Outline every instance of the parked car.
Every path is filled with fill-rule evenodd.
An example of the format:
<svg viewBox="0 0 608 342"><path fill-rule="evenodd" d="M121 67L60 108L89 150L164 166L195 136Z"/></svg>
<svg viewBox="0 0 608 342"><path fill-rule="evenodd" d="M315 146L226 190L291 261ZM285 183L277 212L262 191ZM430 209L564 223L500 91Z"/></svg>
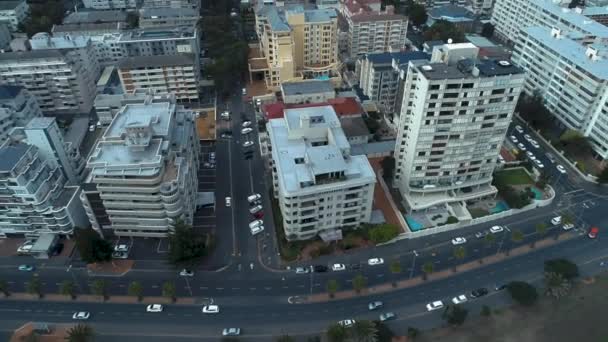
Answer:
<svg viewBox="0 0 608 342"><path fill-rule="evenodd" d="M512 135L509 137L512 142L514 143L518 143L518 141L517 137L516 137L513 135Z"/></svg>
<svg viewBox="0 0 608 342"><path fill-rule="evenodd" d="M380 265L384 263L384 259L382 258L372 258L368 260L368 265L372 266L376 265Z"/></svg>
<svg viewBox="0 0 608 342"><path fill-rule="evenodd" d="M523 131L524 131L522 127L518 125L517 126L516 124L515 129L518 133L523 133Z"/></svg>
<svg viewBox="0 0 608 342"><path fill-rule="evenodd" d="M252 121L246 120L242 122L242 126L243 128L248 127L250 127L252 123L250 122Z"/></svg>
<svg viewBox="0 0 608 342"><path fill-rule="evenodd" d="M117 252L128 252L129 250L129 246L125 244L118 244L114 246L114 251Z"/></svg>
<svg viewBox="0 0 608 342"><path fill-rule="evenodd" d="M179 274L181 276L186 276L190 277L194 276L194 272L190 270L186 269L182 269Z"/></svg>
<svg viewBox="0 0 608 342"><path fill-rule="evenodd" d="M250 227L251 234L254 236L264 231L264 226L259 226L251 228Z"/></svg>
<svg viewBox="0 0 608 342"><path fill-rule="evenodd" d="M324 265L314 265L313 268L314 272L321 273L326 272L328 271L328 267Z"/></svg>
<svg viewBox="0 0 608 342"><path fill-rule="evenodd" d="M80 312L75 312L72 317L75 320L88 320L90 316L90 314L91 313L82 311Z"/></svg>
<svg viewBox="0 0 608 342"><path fill-rule="evenodd" d="M338 322L338 324L344 327L350 327L354 325L356 321L353 319L346 319Z"/></svg>
<svg viewBox="0 0 608 342"><path fill-rule="evenodd" d="M264 225L262 220L255 220L251 222L250 221L249 226L251 228L253 228Z"/></svg>
<svg viewBox="0 0 608 342"><path fill-rule="evenodd" d="M204 162L203 164L203 168L215 168L215 164L214 163Z"/></svg>
<svg viewBox="0 0 608 342"><path fill-rule="evenodd" d="M556 216L551 219L551 224L556 225L557 225L561 224L562 220L562 217L560 216Z"/></svg>
<svg viewBox="0 0 608 342"><path fill-rule="evenodd" d="M599 228L595 227L592 227L589 232L588 235L589 238L591 239L595 239L597 236L599 232Z"/></svg>
<svg viewBox="0 0 608 342"><path fill-rule="evenodd" d="M453 238L452 241L451 241L453 245L458 245L465 244L467 242L466 238L462 237L457 237Z"/></svg>
<svg viewBox="0 0 608 342"><path fill-rule="evenodd" d="M426 305L427 311L432 311L440 309L444 306L442 301L435 301Z"/></svg>
<svg viewBox="0 0 608 342"><path fill-rule="evenodd" d="M224 330L223 328L222 335L225 336L239 336L241 333L241 329L239 328L225 328Z"/></svg>
<svg viewBox="0 0 608 342"><path fill-rule="evenodd" d="M254 202L261 199L261 195L256 193L257 194L253 194L247 197L248 202Z"/></svg>
<svg viewBox="0 0 608 342"><path fill-rule="evenodd" d="M368 304L368 308L370 311L375 310L383 306L383 302L379 301L373 301L375 302L371 302Z"/></svg>
<svg viewBox="0 0 608 342"><path fill-rule="evenodd" d="M470 295L471 297L476 298L484 296L488 294L488 290L485 288L479 288L477 289L472 291Z"/></svg>
<svg viewBox="0 0 608 342"><path fill-rule="evenodd" d="M529 141L533 138L528 134L524 134L524 139L528 141Z"/></svg>
<svg viewBox="0 0 608 342"><path fill-rule="evenodd" d="M391 320L396 318L396 317L395 313L391 312L386 312L388 313L384 313L379 316L380 321L384 322L385 321Z"/></svg>
<svg viewBox="0 0 608 342"><path fill-rule="evenodd" d="M570 223L567 223L565 224L561 227L565 230L569 230L573 228L574 228L574 224Z"/></svg>
<svg viewBox="0 0 608 342"><path fill-rule="evenodd" d="M261 211L262 209L263 211L263 207L261 205L258 205L251 207L249 210L250 213L253 214L254 214Z"/></svg>
<svg viewBox="0 0 608 342"><path fill-rule="evenodd" d="M528 141L530 142L529 143L535 148L539 148L540 146L538 142L536 140L532 139Z"/></svg>
<svg viewBox="0 0 608 342"><path fill-rule="evenodd" d="M242 95L247 95L247 89L246 88L242 88Z"/></svg>
<svg viewBox="0 0 608 342"><path fill-rule="evenodd" d="M243 143L243 147L250 147L254 145L254 142L252 141L246 141Z"/></svg>
<svg viewBox="0 0 608 342"><path fill-rule="evenodd" d="M241 131L241 134L247 134L252 132L252 128L248 127L247 128L243 128Z"/></svg>
<svg viewBox="0 0 608 342"><path fill-rule="evenodd" d="M32 246L33 248L33 243L24 243L24 244L19 247L18 246L17 253L20 254L29 254L31 250Z"/></svg>
<svg viewBox="0 0 608 342"><path fill-rule="evenodd" d="M163 310L163 305L159 304L151 304L146 307L146 312L157 313L162 312Z"/></svg>
<svg viewBox="0 0 608 342"><path fill-rule="evenodd" d="M566 174L567 172L564 166L560 165L557 165L556 167L559 172L563 174Z"/></svg>
<svg viewBox="0 0 608 342"><path fill-rule="evenodd" d="M488 236L489 232L484 230L485 231L480 231L475 233L475 237L478 238L484 238L487 234Z"/></svg>
<svg viewBox="0 0 608 342"><path fill-rule="evenodd" d="M539 160L538 159L534 159L533 161L536 165L537 167L542 169L543 167L544 169L544 164Z"/></svg>
<svg viewBox="0 0 608 342"><path fill-rule="evenodd" d="M335 271L342 271L346 269L346 267L345 265L340 263L337 263L332 265L332 270Z"/></svg>
<svg viewBox="0 0 608 342"><path fill-rule="evenodd" d="M113 252L112 254L112 258L117 259L127 259L128 257L128 252Z"/></svg>
<svg viewBox="0 0 608 342"><path fill-rule="evenodd" d="M490 228L490 232L495 234L496 233L503 232L504 230L505 229L501 226L495 225L497 226L493 226Z"/></svg>
<svg viewBox="0 0 608 342"><path fill-rule="evenodd" d="M467 299L466 295L463 294L452 298L452 302L455 304L459 304L463 303L467 301Z"/></svg>
<svg viewBox="0 0 608 342"><path fill-rule="evenodd" d="M521 151L525 151L527 150L524 144L522 143L518 143L517 146Z"/></svg>
<svg viewBox="0 0 608 342"><path fill-rule="evenodd" d="M210 314L214 314L219 313L219 306L217 305L205 305L207 306L203 306L202 311L204 313Z"/></svg>
<svg viewBox="0 0 608 342"><path fill-rule="evenodd" d="M295 272L297 274L308 274L310 272L310 268L308 267L296 267Z"/></svg>
<svg viewBox="0 0 608 342"><path fill-rule="evenodd" d="M27 265L23 264L25 265L20 265L18 268L19 271L23 271L30 272L34 270L34 266L30 265Z"/></svg>
<svg viewBox="0 0 608 342"><path fill-rule="evenodd" d="M496 284L495 287L495 291L501 291L505 289L506 289L507 285L508 284Z"/></svg>
<svg viewBox="0 0 608 342"><path fill-rule="evenodd" d="M259 212L258 212L252 215L257 219L262 219L264 217L264 213L265 212L261 211Z"/></svg>

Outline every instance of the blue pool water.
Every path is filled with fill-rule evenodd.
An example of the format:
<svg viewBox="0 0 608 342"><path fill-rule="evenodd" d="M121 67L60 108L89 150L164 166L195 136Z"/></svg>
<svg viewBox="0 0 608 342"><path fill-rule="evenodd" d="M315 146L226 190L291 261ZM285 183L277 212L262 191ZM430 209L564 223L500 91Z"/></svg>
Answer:
<svg viewBox="0 0 608 342"><path fill-rule="evenodd" d="M503 201L501 201L497 203L495 207L490 209L490 213L493 214L499 213L503 211L505 211L509 209L509 206Z"/></svg>
<svg viewBox="0 0 608 342"><path fill-rule="evenodd" d="M329 76L325 75L323 76L314 77L316 78L314 79L321 80L329 80L330 78Z"/></svg>
<svg viewBox="0 0 608 342"><path fill-rule="evenodd" d="M541 200L543 196L543 195L542 191L534 187L532 187L531 190L534 194L534 198L537 200Z"/></svg>
<svg viewBox="0 0 608 342"><path fill-rule="evenodd" d="M424 226L420 223L415 220L411 217L407 216L405 216L406 221L412 232L413 231L418 231L424 228Z"/></svg>

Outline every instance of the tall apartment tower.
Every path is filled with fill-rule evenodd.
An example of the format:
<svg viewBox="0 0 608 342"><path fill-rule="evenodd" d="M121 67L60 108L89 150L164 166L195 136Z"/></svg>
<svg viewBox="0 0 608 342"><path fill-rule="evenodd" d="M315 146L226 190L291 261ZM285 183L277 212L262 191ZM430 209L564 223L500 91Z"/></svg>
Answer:
<svg viewBox="0 0 608 342"><path fill-rule="evenodd" d="M466 201L494 195L497 191L491 183L499 152L524 82L524 73L507 60L477 60L478 48L469 43L440 45L434 49L430 61L409 61L405 82L395 150L396 167L394 182L404 197L408 211L415 212L438 207L446 208L456 216L466 211Z"/></svg>
<svg viewBox="0 0 608 342"><path fill-rule="evenodd" d="M42 116L42 112L35 97L23 87L19 86L0 85L0 144L4 142L9 136L10 131L15 127L23 127L33 118Z"/></svg>

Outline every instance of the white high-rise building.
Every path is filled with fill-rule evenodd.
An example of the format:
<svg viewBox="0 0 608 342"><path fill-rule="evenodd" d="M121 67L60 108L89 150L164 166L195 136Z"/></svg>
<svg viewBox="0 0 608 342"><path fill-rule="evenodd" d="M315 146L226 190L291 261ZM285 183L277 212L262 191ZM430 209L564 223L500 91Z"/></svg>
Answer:
<svg viewBox="0 0 608 342"><path fill-rule="evenodd" d="M135 0L83 0L83 4L85 8L89 8L97 10L103 10L124 9L136 9L139 1Z"/></svg>
<svg viewBox="0 0 608 342"><path fill-rule="evenodd" d="M188 224L192 224L196 203L198 184L197 171L198 167L199 145L195 128L195 113L176 104L174 96L170 101L133 103L125 105L116 115L95 147L88 160L87 167L91 172L83 187L83 193L81 197L93 228L101 232L109 230L118 236L164 237L177 219L182 219Z"/></svg>
<svg viewBox="0 0 608 342"><path fill-rule="evenodd" d="M608 48L603 44L584 45L581 34L543 27L529 27L521 31L513 55L513 62L525 70L527 74L524 90L529 95L536 93L541 95L546 106L564 127L577 130L587 137L596 154L602 159L608 158Z"/></svg>
<svg viewBox="0 0 608 342"><path fill-rule="evenodd" d="M19 24L23 23L27 17L29 13L29 6L25 0L17 0L13 1L9 0L10 1L0 1L0 22L4 22L8 23L10 30L14 32L18 30Z"/></svg>
<svg viewBox="0 0 608 342"><path fill-rule="evenodd" d="M331 106L285 109L284 118L270 120L267 125L272 157L273 182L275 195L278 199L283 217L284 234L288 240L300 240L309 239L321 234L329 234L340 229L356 229L363 223L369 222L372 208L374 187L376 180L374 172L365 156L351 156L350 146L335 112Z"/></svg>
<svg viewBox="0 0 608 342"><path fill-rule="evenodd" d="M24 126L33 118L42 116L42 112L37 102L36 98L23 87L17 86L0 85L0 144L4 142L9 136L10 131L14 128Z"/></svg>
<svg viewBox="0 0 608 342"><path fill-rule="evenodd" d="M171 101L174 95L163 93L158 93L151 89L145 90L141 89L137 89L131 92L119 94L98 94L94 103L95 111L100 122L104 126L109 125L118 112L126 105L132 103L150 103Z"/></svg>
<svg viewBox="0 0 608 342"><path fill-rule="evenodd" d="M494 195L498 192L491 183L499 152L513 114L524 80L524 72L506 60L477 60L478 48L469 43L444 45L435 48L430 61L410 61L406 77L394 157L396 161L394 183L403 195L408 211L423 211L429 209L446 209L458 218L466 217L466 201Z"/></svg>

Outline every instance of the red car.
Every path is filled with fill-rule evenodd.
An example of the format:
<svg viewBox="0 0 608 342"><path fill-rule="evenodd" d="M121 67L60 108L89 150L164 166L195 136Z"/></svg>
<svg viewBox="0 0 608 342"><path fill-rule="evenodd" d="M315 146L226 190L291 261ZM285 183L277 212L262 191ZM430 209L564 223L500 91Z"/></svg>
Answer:
<svg viewBox="0 0 608 342"><path fill-rule="evenodd" d="M258 212L252 215L257 219L262 219L264 215L264 213L260 211L261 212Z"/></svg>
<svg viewBox="0 0 608 342"><path fill-rule="evenodd" d="M588 235L589 238L594 239L596 238L598 233L599 233L599 228L595 227L592 227L589 232Z"/></svg>

